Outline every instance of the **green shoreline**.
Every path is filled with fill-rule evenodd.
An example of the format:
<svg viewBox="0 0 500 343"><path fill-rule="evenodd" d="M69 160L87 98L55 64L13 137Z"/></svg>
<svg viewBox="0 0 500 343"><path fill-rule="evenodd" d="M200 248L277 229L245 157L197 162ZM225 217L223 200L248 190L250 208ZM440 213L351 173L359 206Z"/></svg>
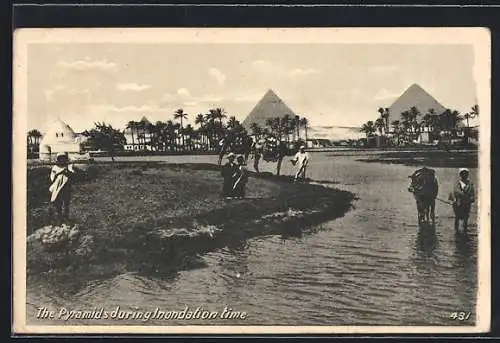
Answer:
<svg viewBox="0 0 500 343"><path fill-rule="evenodd" d="M199 254L255 237L268 234L299 235L309 226L340 217L350 210L355 197L353 193L333 188L305 183L291 184L290 177L251 173L247 188L247 199L226 201L219 196L222 182L217 166L210 164L170 164L158 162L116 162L84 165L85 172L76 177L71 210L72 223L77 225L82 233L92 238L88 252L83 256L73 254L75 247L51 252L45 251L41 245L30 241L28 245L28 275L40 275L48 272L62 275L73 274L77 270L96 277L124 272L165 273L198 266L201 262ZM49 169L46 165L28 168L28 235L47 224L46 209Z"/></svg>

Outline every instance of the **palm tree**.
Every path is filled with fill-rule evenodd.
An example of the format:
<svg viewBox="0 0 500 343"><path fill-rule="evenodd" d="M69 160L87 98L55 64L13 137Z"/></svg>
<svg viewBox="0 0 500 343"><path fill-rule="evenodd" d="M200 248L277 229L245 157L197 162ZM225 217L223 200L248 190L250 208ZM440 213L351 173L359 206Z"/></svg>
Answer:
<svg viewBox="0 0 500 343"><path fill-rule="evenodd" d="M380 136L382 136L383 131L385 128L385 123L384 119L380 117L380 118L377 119L374 124L375 129L379 131Z"/></svg>
<svg viewBox="0 0 500 343"><path fill-rule="evenodd" d="M132 141L132 146L135 147L134 132L136 130L137 124L135 121L129 121L126 126L126 129L130 130Z"/></svg>
<svg viewBox="0 0 500 343"><path fill-rule="evenodd" d="M142 119L141 121L137 122L135 127L137 131L137 139L140 146L141 144L145 146L146 142L145 132L146 128L146 121ZM142 144L141 142L142 140Z"/></svg>
<svg viewBox="0 0 500 343"><path fill-rule="evenodd" d="M289 142L290 138L289 135L291 131L291 125L292 119L290 115L288 113L281 118L281 122L285 136L287 142Z"/></svg>
<svg viewBox="0 0 500 343"><path fill-rule="evenodd" d="M301 116L297 115L295 117L295 124L296 130L297 140L300 140L300 117Z"/></svg>
<svg viewBox="0 0 500 343"><path fill-rule="evenodd" d="M458 127L460 123L464 118L462 117L458 111L454 110L447 109L441 114L440 119L440 125L443 129L447 131L449 139L449 143L451 144L451 139L457 136L457 133Z"/></svg>
<svg viewBox="0 0 500 343"><path fill-rule="evenodd" d="M218 120L220 125L222 126L222 120L227 117L227 115L224 109L219 107L213 109L214 113L214 118Z"/></svg>
<svg viewBox="0 0 500 343"><path fill-rule="evenodd" d="M360 131L366 134L367 138L373 136L373 135L376 131L376 129L375 125L373 121L369 121L367 122L361 126Z"/></svg>
<svg viewBox="0 0 500 343"><path fill-rule="evenodd" d="M463 117L466 121L467 131L466 140L467 144L469 142L469 138L470 130L469 120L478 117L479 113L479 108L477 104L471 107L471 111L467 113L465 113Z"/></svg>
<svg viewBox="0 0 500 343"><path fill-rule="evenodd" d="M251 131L253 135L255 135L258 139L262 135L263 131L261 127L257 123L253 122L255 123L251 123L250 128Z"/></svg>
<svg viewBox="0 0 500 343"><path fill-rule="evenodd" d="M42 135L40 131L36 129L33 129L29 131L27 135L28 143L28 148L32 150L32 151L36 151L38 147L40 142L40 137L41 139Z"/></svg>
<svg viewBox="0 0 500 343"><path fill-rule="evenodd" d="M205 144L205 139L204 141L205 136L204 133L206 132L205 121L205 117L202 113L198 113L195 119L195 124L199 126L198 131L199 134L201 139L201 143L204 144Z"/></svg>
<svg viewBox="0 0 500 343"><path fill-rule="evenodd" d="M200 128L204 126L205 122L205 118L203 114L199 113L199 115L198 113L195 119L195 123L197 126L198 124Z"/></svg>
<svg viewBox="0 0 500 343"><path fill-rule="evenodd" d="M305 117L304 117L300 119L300 125L304 128L305 132L305 138L306 144L307 146L308 134L308 125L309 123L307 118Z"/></svg>
<svg viewBox="0 0 500 343"><path fill-rule="evenodd" d="M192 141L194 130L190 123L188 124L184 130L184 133L187 139L188 143L187 142L188 150L192 150L193 146L192 145Z"/></svg>
<svg viewBox="0 0 500 343"><path fill-rule="evenodd" d="M395 120L390 124L392 125L392 129L396 138L397 142L396 143L398 146L400 143L401 127L401 123L399 120Z"/></svg>
<svg viewBox="0 0 500 343"><path fill-rule="evenodd" d="M229 117L229 119L227 123L227 127L233 129L236 127L238 122L234 116L230 116L232 117Z"/></svg>
<svg viewBox="0 0 500 343"><path fill-rule="evenodd" d="M185 140L184 139L183 131L184 129L183 124L183 120L186 119L187 119L188 114L183 111L183 109L179 108L174 113L174 119L180 119L180 128L179 132L181 136L182 148L184 149Z"/></svg>

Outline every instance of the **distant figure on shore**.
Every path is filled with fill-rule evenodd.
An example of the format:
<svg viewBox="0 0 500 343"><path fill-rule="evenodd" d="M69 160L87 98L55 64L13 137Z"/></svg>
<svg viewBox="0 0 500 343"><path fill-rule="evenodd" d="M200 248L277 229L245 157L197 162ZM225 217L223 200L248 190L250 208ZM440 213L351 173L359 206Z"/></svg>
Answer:
<svg viewBox="0 0 500 343"><path fill-rule="evenodd" d="M455 221L454 225L457 232L459 229L460 220L464 221L463 222L463 230L466 231L468 227L468 221L471 209L471 205L475 202L475 192L474 187L472 183L469 178L470 171L466 168L461 168L459 171L459 180L455 182L452 192L449 195L449 200L452 201L452 205L455 216Z"/></svg>
<svg viewBox="0 0 500 343"><path fill-rule="evenodd" d="M294 182L296 182L300 179L305 181L306 174L306 170L309 160L309 156L307 152L305 152L305 146L303 145L301 146L300 146L299 150L291 161L293 165L297 167L297 170L294 177Z"/></svg>
<svg viewBox="0 0 500 343"><path fill-rule="evenodd" d="M236 156L232 152L227 155L228 162L222 166L221 170L221 174L223 178L222 196L227 198L232 196L233 182L233 176L236 172L238 168L234 161Z"/></svg>
<svg viewBox="0 0 500 343"><path fill-rule="evenodd" d="M245 198L245 188L248 181L248 172L244 162L246 161L243 155L239 155L237 158L237 169L233 177L234 181L233 188L233 196L236 198Z"/></svg>
<svg viewBox="0 0 500 343"><path fill-rule="evenodd" d="M254 162L253 163L254 170L258 173L260 173L259 168L260 159L262 158L264 145L265 143L265 139L261 138L262 139L257 140L254 142L252 147L253 157Z"/></svg>
<svg viewBox="0 0 500 343"><path fill-rule="evenodd" d="M418 217L418 221L419 225L423 224L425 220L428 224L432 219L432 224L435 225L435 203L439 188L438 180L435 175L435 170L428 168L425 165L423 168L416 170L413 174L409 176L410 180L410 184L407 190L414 195L416 202Z"/></svg>
<svg viewBox="0 0 500 343"><path fill-rule="evenodd" d="M49 211L49 216L52 221L54 214L54 208L57 213L57 225L61 225L65 221L69 220L69 214L71 195L71 186L72 180L75 170L72 164L69 164L69 159L67 153L58 153L56 157L56 163L52 168L50 174L50 180L52 183L49 188L49 192L51 193Z"/></svg>

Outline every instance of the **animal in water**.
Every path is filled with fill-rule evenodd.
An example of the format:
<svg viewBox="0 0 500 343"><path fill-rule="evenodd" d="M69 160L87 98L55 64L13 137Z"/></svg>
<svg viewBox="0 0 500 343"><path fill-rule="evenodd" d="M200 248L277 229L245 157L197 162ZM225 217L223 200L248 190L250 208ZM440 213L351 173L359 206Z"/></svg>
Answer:
<svg viewBox="0 0 500 343"><path fill-rule="evenodd" d="M416 202L419 225L432 222L433 226L435 223L435 203L439 189L439 185L434 170L424 166L423 168L416 170L413 174L409 176L410 182L408 189L409 192L413 193Z"/></svg>

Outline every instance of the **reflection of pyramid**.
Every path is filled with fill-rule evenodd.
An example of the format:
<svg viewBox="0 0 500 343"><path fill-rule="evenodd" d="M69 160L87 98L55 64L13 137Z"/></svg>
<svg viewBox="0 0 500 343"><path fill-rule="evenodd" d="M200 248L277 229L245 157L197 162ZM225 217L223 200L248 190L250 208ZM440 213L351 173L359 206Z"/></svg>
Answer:
<svg viewBox="0 0 500 343"><path fill-rule="evenodd" d="M282 117L287 114L293 117L295 116L294 112L270 89L266 93L260 101L256 105L242 123L245 128L249 130L252 123L257 123L259 126L264 127L266 126L266 120L270 118L277 117Z"/></svg>
<svg viewBox="0 0 500 343"><path fill-rule="evenodd" d="M400 120L402 111L403 112L408 110L412 107L416 107L424 116L430 109L434 109L436 114L440 114L445 111L446 108L442 105L428 93L422 88L417 84L412 84L389 108L390 117L389 118L389 125L395 120Z"/></svg>

